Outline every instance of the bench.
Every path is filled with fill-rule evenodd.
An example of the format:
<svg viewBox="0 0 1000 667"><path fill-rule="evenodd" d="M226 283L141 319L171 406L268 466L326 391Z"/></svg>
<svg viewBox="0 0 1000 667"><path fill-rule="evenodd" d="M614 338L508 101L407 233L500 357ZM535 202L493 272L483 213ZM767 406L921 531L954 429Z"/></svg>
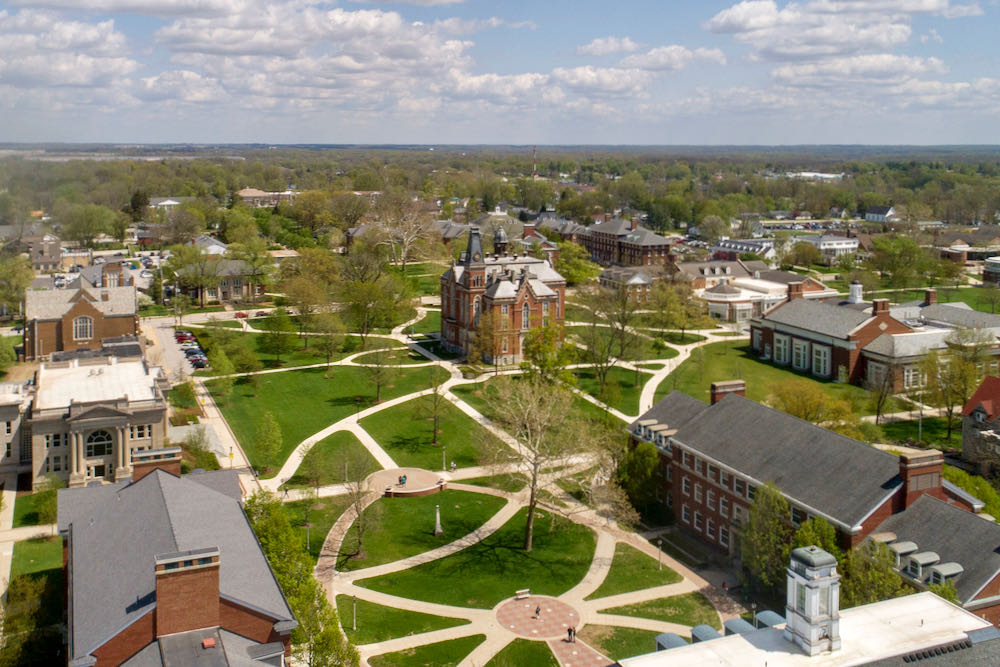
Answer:
<svg viewBox="0 0 1000 667"><path fill-rule="evenodd" d="M521 600L530 597L530 589L520 589L515 592L515 600Z"/></svg>

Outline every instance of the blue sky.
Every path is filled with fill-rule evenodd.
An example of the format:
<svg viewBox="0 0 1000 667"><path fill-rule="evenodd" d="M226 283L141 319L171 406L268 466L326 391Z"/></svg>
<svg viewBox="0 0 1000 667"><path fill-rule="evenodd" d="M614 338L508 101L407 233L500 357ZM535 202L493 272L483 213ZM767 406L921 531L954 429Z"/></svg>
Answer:
<svg viewBox="0 0 1000 667"><path fill-rule="evenodd" d="M0 141L150 142L639 144L1000 143L999 0L763 0L690 2L682 0L550 1L410 0L405 2L284 0L6 0L0 3Z"/></svg>

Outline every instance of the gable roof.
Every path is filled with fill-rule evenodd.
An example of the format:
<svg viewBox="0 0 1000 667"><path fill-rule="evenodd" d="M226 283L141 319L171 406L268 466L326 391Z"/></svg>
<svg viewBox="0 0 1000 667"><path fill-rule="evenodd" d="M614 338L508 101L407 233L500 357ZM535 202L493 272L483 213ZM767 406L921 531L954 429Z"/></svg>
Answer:
<svg viewBox="0 0 1000 667"><path fill-rule="evenodd" d="M863 311L850 308L844 308L814 300L795 299L779 304L759 319L795 327L838 338L845 338L859 326L873 317L868 307Z"/></svg>
<svg viewBox="0 0 1000 667"><path fill-rule="evenodd" d="M916 544L920 552L932 551L940 556L940 563L956 562L963 566L964 571L954 581L961 603L966 604L979 592L981 588L1000 573L1000 525L924 493L905 510L891 516L878 526L877 533L893 532L899 541L910 541Z"/></svg>
<svg viewBox="0 0 1000 667"><path fill-rule="evenodd" d="M157 469L135 483L123 482L117 484L59 490L59 531L72 530L69 544L70 660L85 657L131 623L155 607L154 555L216 546L220 551L220 595L255 609L277 621L295 621L238 500L215 489L215 476L236 475L229 470L178 477Z"/></svg>
<svg viewBox="0 0 1000 667"><path fill-rule="evenodd" d="M78 289L28 290L25 295L25 321L59 319L71 309L79 299L84 298L97 310L106 316L134 316L136 312L136 288L132 286L93 288L81 282ZM105 294L109 297L106 301L102 298Z"/></svg>
<svg viewBox="0 0 1000 667"><path fill-rule="evenodd" d="M679 431L671 438L704 456L761 483L774 482L786 496L850 530L857 526L901 484L898 474L898 457L732 393L710 407L675 390L637 420L666 418L666 423Z"/></svg>
<svg viewBox="0 0 1000 667"><path fill-rule="evenodd" d="M974 393L965 404L962 410L962 415L971 415L977 406L981 405L987 414L987 421L993 421L1000 412L1000 377L992 376L986 376Z"/></svg>

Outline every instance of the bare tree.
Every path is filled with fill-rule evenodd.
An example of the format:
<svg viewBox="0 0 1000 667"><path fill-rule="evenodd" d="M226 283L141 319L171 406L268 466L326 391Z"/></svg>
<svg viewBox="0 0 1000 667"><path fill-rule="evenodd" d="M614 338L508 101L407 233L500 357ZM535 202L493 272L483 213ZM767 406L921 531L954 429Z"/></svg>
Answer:
<svg viewBox="0 0 1000 667"><path fill-rule="evenodd" d="M381 403L381 391L384 386L389 383L395 374L396 369L391 366L389 356L392 352L381 347L362 358L365 364L364 368L372 384L375 385L376 392L375 403Z"/></svg>
<svg viewBox="0 0 1000 667"><path fill-rule="evenodd" d="M380 518L379 508L376 502L379 496L378 492L369 488L367 484L367 477L376 471L373 458L366 455L345 457L345 468L348 472L347 480L344 485L349 503L346 511L353 519L351 529L345 536L340 548L339 559L360 558L364 553L364 539L373 527L377 525ZM353 541L348 545L348 536L353 537Z"/></svg>
<svg viewBox="0 0 1000 667"><path fill-rule="evenodd" d="M430 393L424 396L426 408L433 420L432 433L432 444L438 444L438 438L440 430L440 419L446 407L447 399L445 398L441 383L437 382L436 374L437 366L431 366L429 374L429 383Z"/></svg>
<svg viewBox="0 0 1000 667"><path fill-rule="evenodd" d="M403 276L405 277L407 263L419 243L424 240L433 226L433 220L421 210L419 201L404 193L386 193L379 201L375 211L376 224L380 227L391 249L394 259L400 262Z"/></svg>
<svg viewBox="0 0 1000 667"><path fill-rule="evenodd" d="M509 377L495 379L489 386L489 399L493 407L493 418L498 426L518 441L517 450L505 448L498 458L511 469L522 473L528 481L529 497L524 538L524 550L532 550L534 521L543 470L569 455L586 451L588 447L587 429L571 413L573 396L566 388L548 382L534 374L516 380Z"/></svg>

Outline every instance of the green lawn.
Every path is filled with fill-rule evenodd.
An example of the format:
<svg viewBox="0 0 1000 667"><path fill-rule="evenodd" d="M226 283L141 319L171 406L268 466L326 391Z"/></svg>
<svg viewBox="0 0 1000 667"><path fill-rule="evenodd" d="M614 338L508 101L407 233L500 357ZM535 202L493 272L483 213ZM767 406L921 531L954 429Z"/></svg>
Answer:
<svg viewBox="0 0 1000 667"><path fill-rule="evenodd" d="M44 573L45 571L54 569L58 570L62 568L62 545L61 540L57 538L37 538L15 543L10 576L13 577L26 574Z"/></svg>
<svg viewBox="0 0 1000 667"><path fill-rule="evenodd" d="M692 626L706 624L718 629L722 627L717 613L709 601L703 594L695 592L682 595L663 598L635 604L601 610L601 613L646 618Z"/></svg>
<svg viewBox="0 0 1000 667"><path fill-rule="evenodd" d="M567 303L564 310L564 319L568 322L584 322L589 321L591 314L590 310L575 304Z"/></svg>
<svg viewBox="0 0 1000 667"><path fill-rule="evenodd" d="M338 431L315 444L306 455L295 474L283 486L290 488L299 488L311 485L307 478L309 467L315 464L320 475L319 482L320 486L342 483L345 481L345 463L348 463L348 476L350 476L349 463L364 458L363 470L378 470L380 465L351 431Z"/></svg>
<svg viewBox="0 0 1000 667"><path fill-rule="evenodd" d="M712 381L739 379L747 380L747 398L763 402L770 396L772 384L795 378L802 379L820 386L830 399L847 400L860 415L874 414L874 409L870 405L870 394L865 389L850 384L819 380L807 374L795 372L790 367L777 365L758 359L745 340L709 344L693 351L692 355L662 381L655 394L656 401L675 389L706 402L710 399L709 388ZM894 399L885 411L890 412L901 409Z"/></svg>
<svg viewBox="0 0 1000 667"><path fill-rule="evenodd" d="M397 652L373 656L369 659L369 664L373 667L452 667L458 664L481 643L487 639L485 635L481 634L422 646Z"/></svg>
<svg viewBox="0 0 1000 667"><path fill-rule="evenodd" d="M463 356L462 353L456 353L448 351L441 343L436 340L418 340L419 345L443 360L452 360L457 359Z"/></svg>
<svg viewBox="0 0 1000 667"><path fill-rule="evenodd" d="M615 660L656 652L656 638L660 632L615 626L587 624L578 636L580 640L590 645L608 657Z"/></svg>
<svg viewBox="0 0 1000 667"><path fill-rule="evenodd" d="M306 500L284 503L284 509L288 514L292 525L305 543L308 531L308 550L315 561L319 555L323 544L332 526L350 504L349 496L332 496L324 498ZM305 526L308 507L309 531Z"/></svg>
<svg viewBox="0 0 1000 667"><path fill-rule="evenodd" d="M37 504L38 494L25 494L16 496L13 515L13 528L37 525L39 524L39 520Z"/></svg>
<svg viewBox="0 0 1000 667"><path fill-rule="evenodd" d="M485 667L559 667L559 664L546 643L518 638L511 642L499 652L487 663Z"/></svg>
<svg viewBox="0 0 1000 667"><path fill-rule="evenodd" d="M318 368L297 370L257 376L256 386L244 379L236 383L228 403L219 407L255 468L271 467L274 472L300 442L325 427L353 414L357 407L366 408L374 402L375 390L364 368L339 366L330 369ZM277 455L268 461L259 454L254 438L261 412L266 409L273 413L282 431L282 445ZM424 368L398 370L391 383L382 388L382 399L386 400L426 388L431 371ZM437 367L433 372L438 383L448 375ZM206 386L214 393L216 382L209 381Z"/></svg>
<svg viewBox="0 0 1000 667"><path fill-rule="evenodd" d="M420 497L402 498L381 498L366 509L365 513L371 520L363 541L363 552L359 558L351 558L349 553L339 556L337 567L341 570L356 570L399 560L448 544L476 530L507 503L503 498L475 492L447 489L442 492ZM353 525L345 537L343 551L356 552L357 530ZM436 505L440 505L443 534L434 535Z"/></svg>
<svg viewBox="0 0 1000 667"><path fill-rule="evenodd" d="M658 345L653 338L648 338L644 336L636 336L632 346L625 353L622 358L627 361L651 359L667 359L675 357L680 353L674 348ZM583 326L569 326L565 328L567 336L576 335L580 340L584 340L585 330L589 327ZM585 362L585 355L582 355L580 361Z"/></svg>
<svg viewBox="0 0 1000 667"><path fill-rule="evenodd" d="M354 614L355 608L352 597L347 595L338 595L336 599L338 614L345 633L352 644L359 645L368 644L468 624L469 620L438 616L394 608L362 600L356 601L357 623L357 630L353 630L355 618Z"/></svg>
<svg viewBox="0 0 1000 667"><path fill-rule="evenodd" d="M923 417L921 426L917 419L880 424L886 441L909 446L927 447L944 450L961 449L961 421L956 419L953 425L951 440L947 439L947 427L946 418L940 417ZM918 430L920 439L918 440Z"/></svg>
<svg viewBox="0 0 1000 667"><path fill-rule="evenodd" d="M411 331L416 334L423 333L436 333L441 331L441 311L437 310L428 310L422 319L411 327L407 332Z"/></svg>
<svg viewBox="0 0 1000 667"><path fill-rule="evenodd" d="M450 391L470 405L486 417L490 417L493 413L487 398L487 382L453 386ZM612 418L605 410L581 397L575 395L572 409L576 418L605 423L610 421L615 424L621 423L617 420Z"/></svg>
<svg viewBox="0 0 1000 667"><path fill-rule="evenodd" d="M466 484L491 488L514 493L518 492L527 485L527 481L524 476L517 473L511 474L501 474L492 476L458 480L457 479L456 483Z"/></svg>
<svg viewBox="0 0 1000 667"><path fill-rule="evenodd" d="M448 401L442 399L440 406L438 444L433 444L433 420L430 414L430 397L419 397L362 419L361 424L401 467L417 467L429 470L442 470L442 455L447 465L454 461L458 467L478 466L491 449L501 446L498 440Z"/></svg>
<svg viewBox="0 0 1000 667"><path fill-rule="evenodd" d="M589 600L679 582L683 578L667 566L658 569L656 560L624 542L617 542L611 568L603 583L596 591L585 599Z"/></svg>
<svg viewBox="0 0 1000 667"><path fill-rule="evenodd" d="M444 604L489 609L521 588L530 588L534 594L558 596L576 585L588 570L594 553L595 539L591 529L545 511L536 511L533 551L529 552L522 550L526 512L524 507L499 530L480 542L448 557L423 564L411 569L357 582L361 586L392 593L399 596ZM441 585L445 582L461 582L461 585Z"/></svg>
<svg viewBox="0 0 1000 667"><path fill-rule="evenodd" d="M427 358L420 354L407 348L398 348L382 354L382 364L389 365L424 363L428 362ZM378 360L375 352L370 352L356 357L353 361L359 364L376 364Z"/></svg>
<svg viewBox="0 0 1000 667"><path fill-rule="evenodd" d="M597 374L594 369L577 369L573 371L580 389L628 415L636 415L639 411L639 402L643 384L649 377L648 373L629 370L619 367L613 367L608 370L605 396L601 396ZM635 381L638 374L638 383Z"/></svg>

